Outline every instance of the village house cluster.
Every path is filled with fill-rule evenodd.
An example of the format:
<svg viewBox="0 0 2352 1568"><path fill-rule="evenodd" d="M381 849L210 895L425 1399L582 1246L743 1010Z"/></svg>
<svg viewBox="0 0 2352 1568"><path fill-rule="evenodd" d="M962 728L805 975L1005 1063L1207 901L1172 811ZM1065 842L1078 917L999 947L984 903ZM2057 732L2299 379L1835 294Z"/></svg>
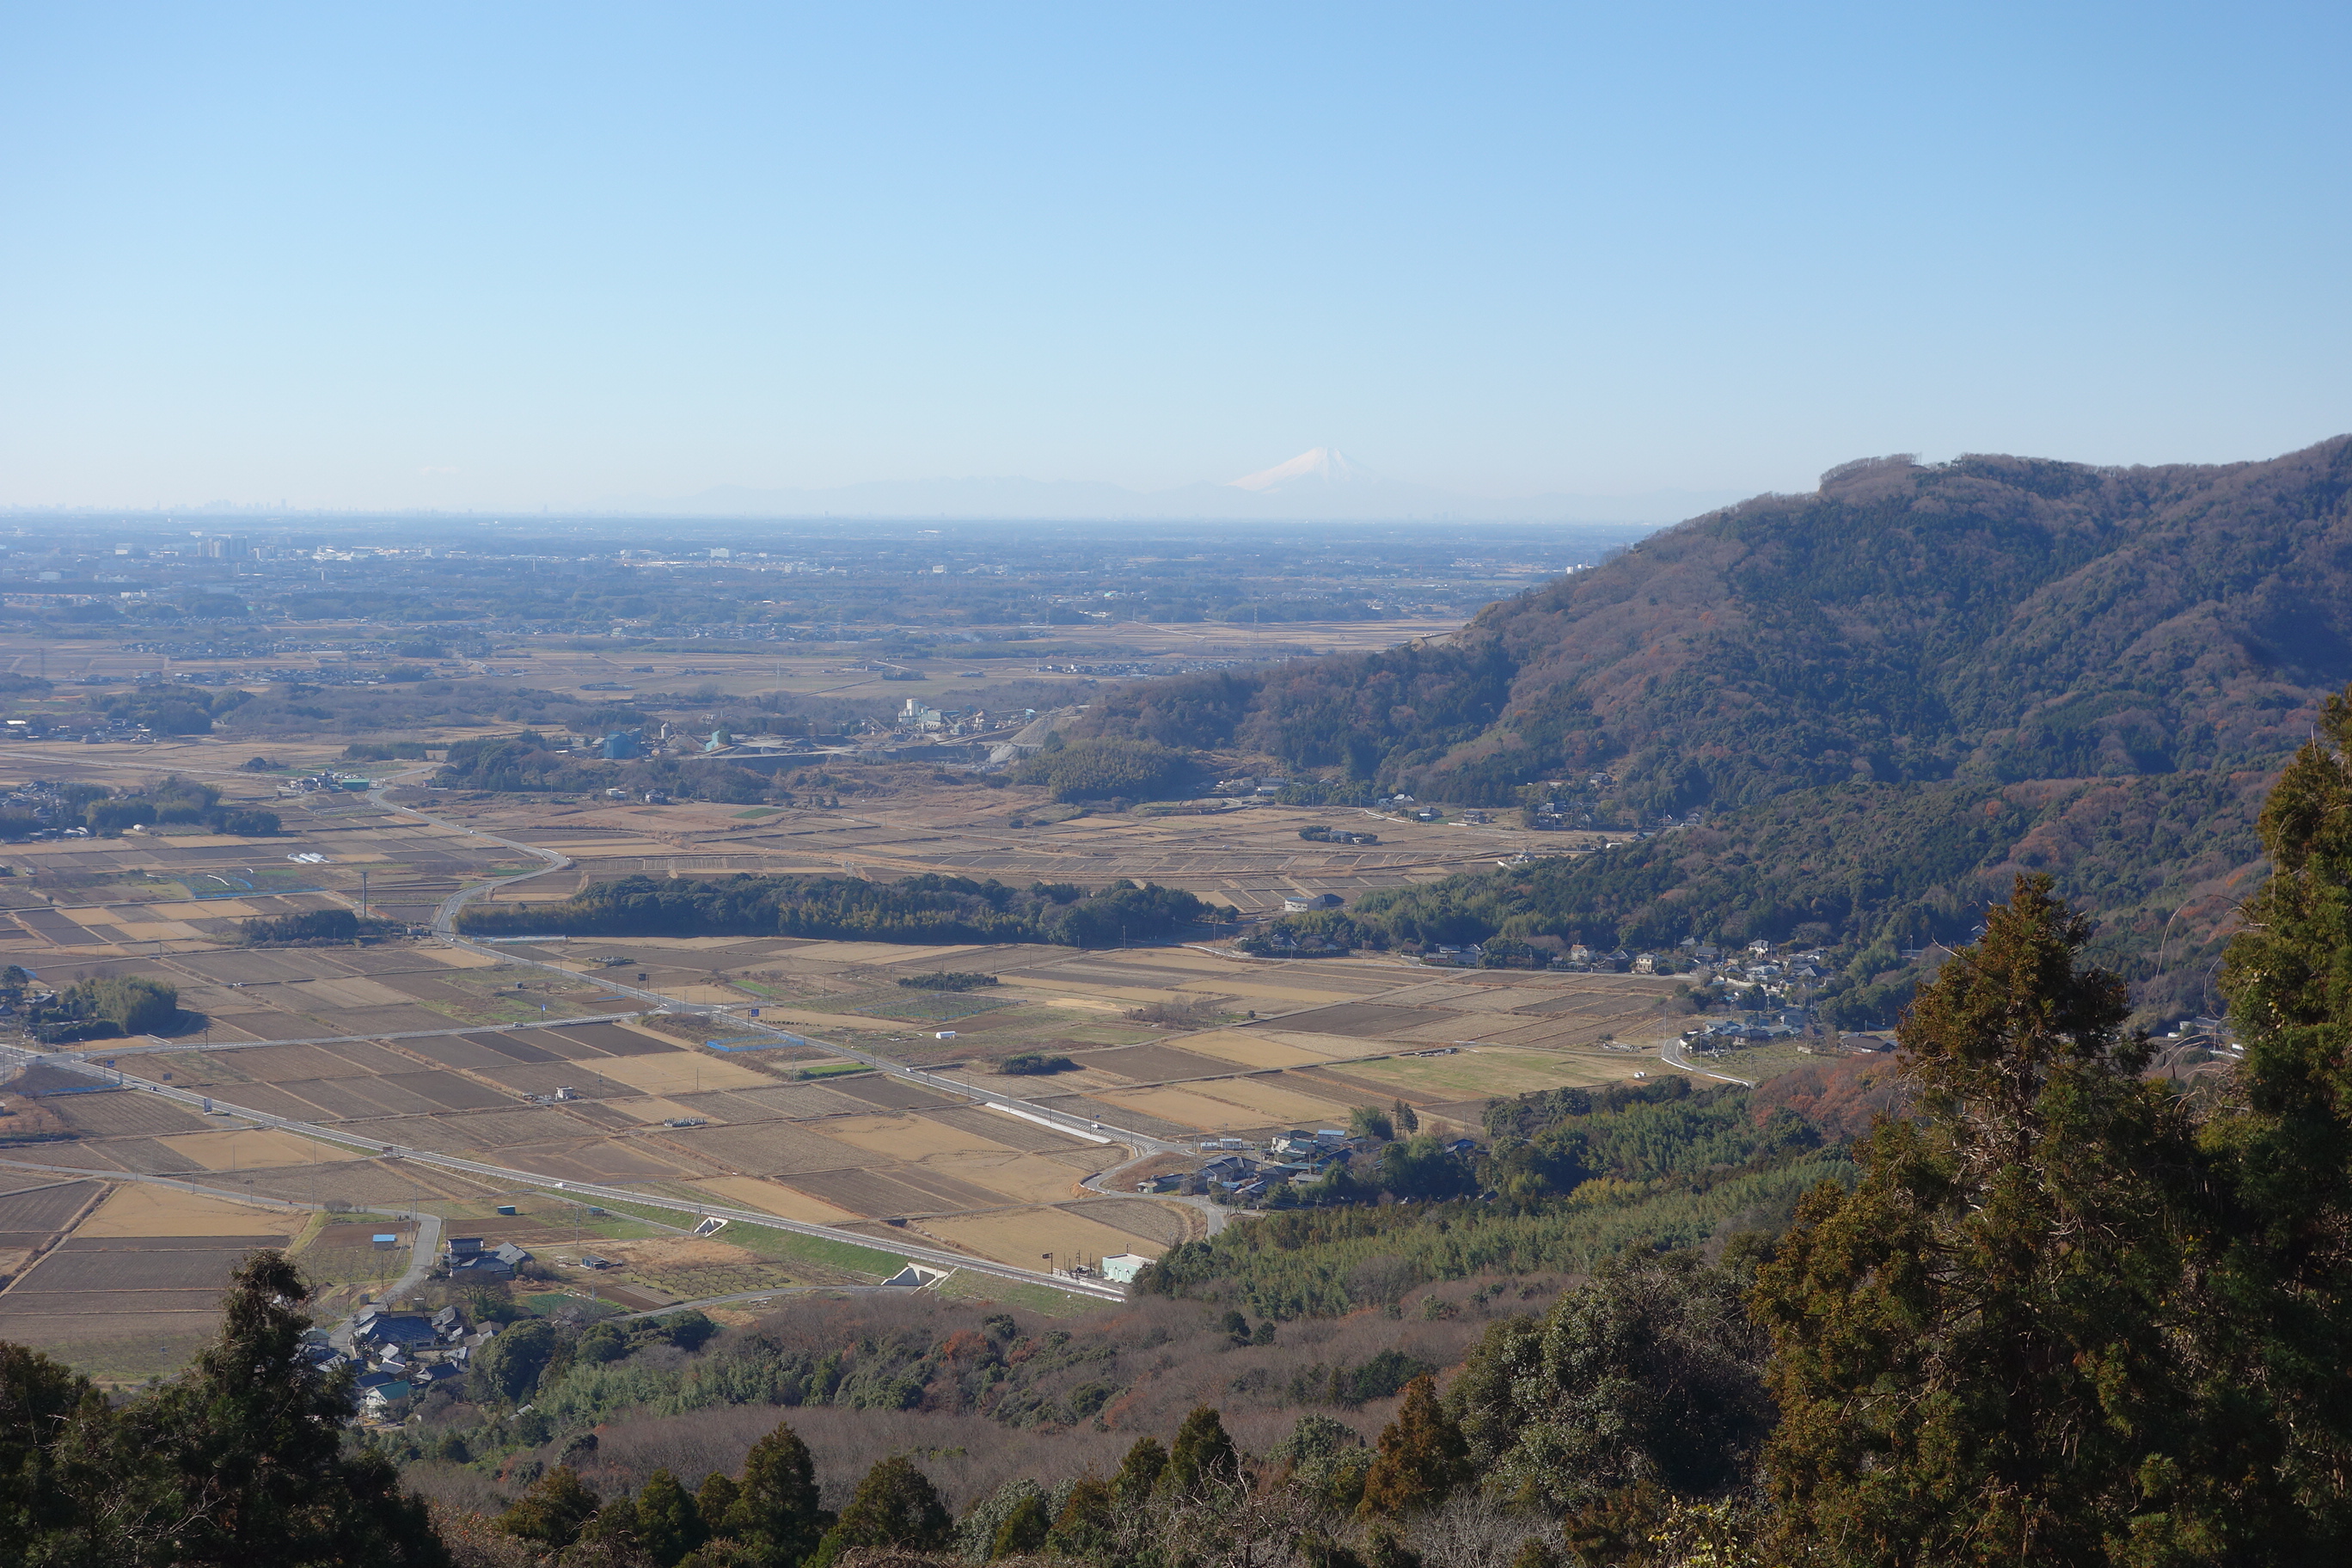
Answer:
<svg viewBox="0 0 2352 1568"><path fill-rule="evenodd" d="M1278 1186L1313 1182L1360 1153L1370 1153L1381 1147L1380 1140L1333 1128L1311 1130L1291 1129L1272 1136L1261 1145L1232 1136L1204 1141L1198 1146L1204 1162L1192 1172L1164 1173L1138 1181L1136 1190L1141 1194L1178 1193L1211 1196L1239 1206L1260 1203ZM1450 1152L1465 1158L1475 1157L1481 1146L1474 1140L1461 1137L1445 1145Z"/></svg>
<svg viewBox="0 0 2352 1568"><path fill-rule="evenodd" d="M346 1328L331 1334L313 1330L306 1353L314 1364L330 1369L353 1367L361 1418L378 1421L399 1412L434 1385L463 1379L476 1351L499 1331L494 1322L469 1328L458 1308L451 1304L430 1313L378 1302L365 1306ZM444 1243L440 1268L451 1280L512 1280L532 1255L510 1242L487 1247L481 1237L452 1237ZM394 1237L377 1237L378 1247L393 1245Z"/></svg>

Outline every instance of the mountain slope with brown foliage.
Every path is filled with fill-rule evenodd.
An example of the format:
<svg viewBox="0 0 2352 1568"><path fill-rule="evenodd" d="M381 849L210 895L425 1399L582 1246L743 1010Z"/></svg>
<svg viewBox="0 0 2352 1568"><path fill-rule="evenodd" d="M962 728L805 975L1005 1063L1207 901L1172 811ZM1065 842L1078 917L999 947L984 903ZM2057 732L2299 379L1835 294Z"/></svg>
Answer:
<svg viewBox="0 0 2352 1568"><path fill-rule="evenodd" d="M1927 467L1895 458L1845 465L1806 496L1763 496L1658 533L1608 563L1493 605L1451 639L1110 693L1087 717L1092 731L1254 752L1378 790L1478 805L1559 799L1566 820L1624 827L1703 808L1706 829L1642 846L1638 861L1472 878L1412 892L1408 901L1476 913L1440 940L1549 931L1601 945L1651 946L1684 937L1801 939L1861 951L1959 940L2017 870L2050 869L2065 895L2110 923L2101 957L2142 983L2149 1004L2170 1014L2212 1005L2206 976L2229 913L2260 877L2250 805L2311 728L2319 700L2352 678L2352 437L2263 462L2119 469L1985 455ZM1879 1018L1909 992L1902 975L1852 1019Z"/></svg>

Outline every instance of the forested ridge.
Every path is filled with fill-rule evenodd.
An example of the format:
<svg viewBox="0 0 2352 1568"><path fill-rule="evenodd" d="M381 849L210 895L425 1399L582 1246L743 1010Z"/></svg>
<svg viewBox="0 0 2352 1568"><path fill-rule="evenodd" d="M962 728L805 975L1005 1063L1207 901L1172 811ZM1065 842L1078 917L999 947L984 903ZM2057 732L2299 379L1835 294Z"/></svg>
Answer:
<svg viewBox="0 0 2352 1568"><path fill-rule="evenodd" d="M2051 869L2062 890L2107 921L2103 955L2148 981L2168 921L2175 968L2156 1000L2178 1013L2209 1006L2219 924L2260 874L2250 804L2309 731L2320 700L2352 678L2352 437L2265 462L2118 469L2007 457L1968 457L1929 467L1895 458L1845 466L1807 496L1763 496L1655 534L1612 561L1490 606L1452 639L1119 689L1093 705L1086 730L1177 745L1231 747L1376 789L1465 804L1559 803L1563 822L1629 829L1703 815L1706 831L1644 847L1629 865L1464 879L1439 899L1524 917L1517 925L1635 946L1680 936L1797 935L1861 949L1965 938L1979 907L2019 869Z"/></svg>
<svg viewBox="0 0 2352 1568"><path fill-rule="evenodd" d="M474 904L459 913L459 929L472 934L760 935L915 942L1037 942L1087 947L1165 937L1213 918L1234 918L1182 890L1124 882L1099 889L1043 882L1022 889L997 882L926 873L888 883L845 876L745 874L709 879L658 879L636 876L594 883L561 903L525 905Z"/></svg>

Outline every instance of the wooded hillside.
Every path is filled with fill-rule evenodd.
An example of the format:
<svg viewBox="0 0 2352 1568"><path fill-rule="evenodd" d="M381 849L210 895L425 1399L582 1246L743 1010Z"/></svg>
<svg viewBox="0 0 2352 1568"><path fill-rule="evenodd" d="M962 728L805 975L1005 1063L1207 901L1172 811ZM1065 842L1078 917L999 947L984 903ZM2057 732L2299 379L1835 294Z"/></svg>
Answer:
<svg viewBox="0 0 2352 1568"><path fill-rule="evenodd" d="M1660 532L1610 563L1491 606L1450 641L1128 689L1096 703L1087 728L1171 744L1231 746L1429 799L1490 805L1559 799L1566 823L1631 828L1703 813L1706 830L1645 844L1629 863L1472 879L1408 896L1525 916L1516 926L1638 946L1686 935L1811 937L1862 948L1961 938L2014 869L2052 869L2063 890L2109 922L2101 957L2153 980L2159 931L2178 910L2166 994L2181 1010L2205 1005L2216 925L2257 874L2250 803L2310 729L2320 698L2352 679L2352 437L2263 463L2115 469L2009 457L1969 457L1927 468L1898 458L1845 465L1807 496L1765 496Z"/></svg>

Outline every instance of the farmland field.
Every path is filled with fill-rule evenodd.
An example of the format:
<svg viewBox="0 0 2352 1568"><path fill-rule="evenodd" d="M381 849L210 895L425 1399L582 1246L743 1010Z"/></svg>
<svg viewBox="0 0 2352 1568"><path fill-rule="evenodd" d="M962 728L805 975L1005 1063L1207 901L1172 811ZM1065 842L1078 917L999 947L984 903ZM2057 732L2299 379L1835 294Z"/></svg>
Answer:
<svg viewBox="0 0 2352 1568"><path fill-rule="evenodd" d="M364 869L371 911L417 923L458 889L533 864L480 832L558 847L572 865L499 885L498 904L547 902L601 879L806 871L886 879L929 871L1013 882L1150 880L1261 914L1297 896L1426 882L1564 836L1383 820L1375 847L1301 840L1301 826L1364 825L1365 811L1233 804L1197 815L1039 813L1034 792L940 786L903 770L886 796L824 810L398 793L433 811L428 822L345 794L278 802L284 832L265 842L187 831L10 845L0 886L0 955L56 985L95 975L142 974L174 987L182 1012L164 1035L92 1046L130 1079L117 1090L45 1066L12 1086L20 1151L51 1170L0 1174L24 1185L0 1200L0 1333L60 1346L111 1375L169 1363L207 1329L226 1258L250 1244L297 1245L338 1313L405 1267L407 1241L380 1249L371 1238L413 1206L483 1235L530 1237L571 1289L642 1309L723 1284L747 1289L870 1280L903 1242L1018 1265L1159 1248L1206 1228L1202 1211L1117 1181L1136 1154L1217 1136L1344 1124L1351 1107L1407 1100L1432 1128L1474 1129L1486 1096L1628 1076L1656 1062L1601 1045L1660 1036L1668 983L1631 976L1434 971L1391 955L1289 963L1244 958L1223 943L1087 951L1035 945L814 941L770 936L637 936L467 948L402 937L362 944L243 946L239 922L256 916L355 908ZM172 742L45 750L52 776L121 784L176 769L249 797L271 785L226 771L216 748ZM600 1217L551 1188L582 1182L830 1227L839 1240L732 1226L715 1241L677 1246L693 1215L610 1202ZM812 1046L741 1049L751 1006L770 1024L862 1053L856 1062ZM985 1107L1009 1098L1098 1124L1108 1146ZM989 973L998 984L954 993L900 984L943 970ZM1013 1076L998 1069L1024 1055L1069 1058L1068 1071ZM331 749L293 743L287 761L329 766ZM619 1268L587 1271L575 1258L591 1243ZM667 1014L607 982L672 998ZM940 1075L921 1084L887 1070L892 1063ZM154 1310L142 1321L121 1304L141 1292Z"/></svg>
<svg viewBox="0 0 2352 1568"><path fill-rule="evenodd" d="M1044 1205L924 1222L925 1231L1007 1262L1033 1263L1049 1252L1066 1261L1082 1255L1099 1258L1126 1252L1157 1256L1166 1245L1088 1216L1088 1212L1101 1205Z"/></svg>

